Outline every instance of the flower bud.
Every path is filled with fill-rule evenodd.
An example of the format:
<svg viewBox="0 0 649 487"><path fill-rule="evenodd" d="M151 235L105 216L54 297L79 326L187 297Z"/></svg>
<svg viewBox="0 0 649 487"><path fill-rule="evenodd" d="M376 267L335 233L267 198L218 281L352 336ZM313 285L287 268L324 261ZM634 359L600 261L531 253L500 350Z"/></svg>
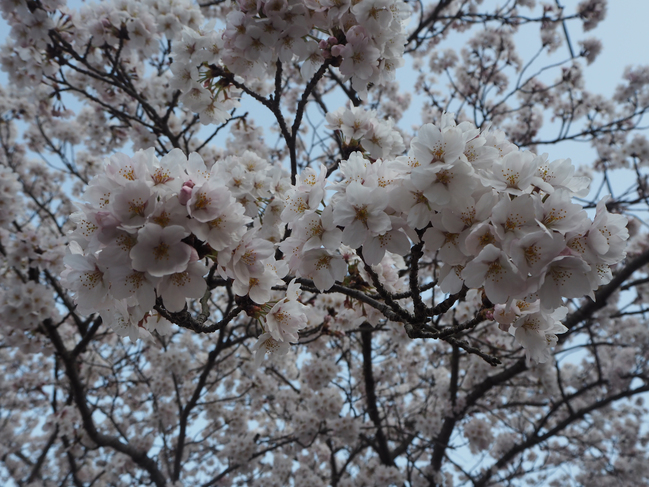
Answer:
<svg viewBox="0 0 649 487"><path fill-rule="evenodd" d="M184 183L178 195L178 198L181 205L186 205L191 198L192 192L192 188L196 185L190 180Z"/></svg>

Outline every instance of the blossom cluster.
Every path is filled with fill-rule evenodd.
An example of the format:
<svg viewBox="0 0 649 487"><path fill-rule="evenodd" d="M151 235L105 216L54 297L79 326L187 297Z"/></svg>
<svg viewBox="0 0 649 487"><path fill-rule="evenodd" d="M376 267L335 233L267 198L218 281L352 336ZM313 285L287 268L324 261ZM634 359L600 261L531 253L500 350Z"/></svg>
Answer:
<svg viewBox="0 0 649 487"><path fill-rule="evenodd" d="M326 187L323 168L318 178L312 169L304 172L298 185L290 194L282 217L292 228L293 234L279 246L290 256L289 267L299 275L312 278L319 289L326 290L345 276L345 263L339 251L339 243L361 251L365 264L376 265L391 254L404 256L410 252L412 242L422 242L424 254L436 258L440 265L439 286L445 293L458 293L462 287L483 288L486 296L495 305L494 318L524 346L529 360L544 362L549 356L549 348L566 329L560 322L568 310L562 306L564 298L594 297L593 291L611 279L610 266L625 258L626 218L608 211L605 198L598 203L594 220L571 197L587 195L589 179L576 176L571 160L548 161L547 156L521 150L506 140L502 131L481 131L469 122L458 123L447 113L438 125L426 123L412 141L407 156L374 160L370 155L357 151L339 165L342 180ZM351 144L365 146L362 118L351 109L330 116ZM325 187L335 191L330 203L322 210L317 209Z"/></svg>
<svg viewBox="0 0 649 487"><path fill-rule="evenodd" d="M201 29L185 28L173 48L172 87L181 90L184 105L199 113L203 123L221 123L229 118L228 112L237 105L239 93L231 84L222 80L224 73L233 73L248 83L272 76L278 62L287 63L298 62L303 79L310 80L326 61L339 70L344 82L351 79L352 85L362 98L366 96L369 85L381 85L394 80L396 67L402 66L405 41L404 22L410 14L407 4L393 0L329 1L300 0L294 1L281 0L255 1L241 0L225 19L225 29L216 33L213 22Z"/></svg>
<svg viewBox="0 0 649 487"><path fill-rule="evenodd" d="M30 6L28 2L0 2L0 8L11 29L9 38L12 49L5 49L0 56L0 63L10 78L17 86L38 85L43 74L50 76L59 70L58 60L46 48L51 45L50 30L62 36L65 41L85 52L93 63L102 63L102 57L98 49L107 46L120 49L123 59L129 59L135 70L139 59L144 59L158 53L159 44L165 37L170 40L176 37L184 27L197 28L203 19L200 9L188 0L147 0L140 2L130 2L123 0L108 1L95 4L84 5L78 10L68 9L62 0L49 0Z"/></svg>
<svg viewBox="0 0 649 487"><path fill-rule="evenodd" d="M106 323L122 335L138 338L145 328L163 331L169 323L151 311L159 297L168 312L179 312L185 307L187 298L202 298L207 290L205 275L208 269L201 259L206 256L218 263L219 273L225 278L232 279L234 292L259 304L269 301L272 286L282 283L284 268L274 260L274 246L269 239L277 238L278 231L273 227L273 204L263 205L268 214L261 224L258 214L263 201L271 201L286 179L284 171L271 167L252 152L227 158L209 168L196 152L186 156L177 148L159 160L150 149L136 152L133 157L118 153L106 160L103 173L91 181L83 197L84 202L72 217L78 226L71 236L70 252L65 259L64 281L75 293L80 312L99 312ZM249 229L252 217L257 218L257 226ZM284 340L278 331L276 338Z"/></svg>
<svg viewBox="0 0 649 487"><path fill-rule="evenodd" d="M299 287L292 281L285 298L278 300L272 289L289 274L310 279L321 292L346 279L351 264L368 264L388 292L397 292L404 284L398 272L413 244L421 245L423 252L439 264L439 286L444 293L458 293L463 286L482 290L493 305L492 317L526 349L528 360L545 361L564 327L560 322L567 312L562 300L588 295L611 278L610 267L625 256L626 218L608 211L605 198L598 203L594 220L571 198L588 192L589 179L577 176L570 160L548 161L547 156L521 150L506 140L502 131L480 130L467 121L457 124L451 114L444 115L439 124L425 124L411 142L408 155L396 156L403 148L402 139L389 122L379 121L373 113L350 107L331 113L328 120L347 146L356 149L339 166L337 180L327 180L327 167L303 169L293 187L282 170L250 152L216 161L209 169L196 152L187 157L177 148L158 161L152 150L137 152L133 159L118 153L107 161L104 174L93 180L85 194L85 203L74 217L78 224L64 274L85 311L115 309L119 312L107 321L135 336L134 325L146 318L159 297L168 311L182 311L187 298L200 298L206 293L204 257L212 260L221 278L230 280L236 296L246 296L257 305L256 317L262 318L264 334L256 347L261 355L266 351L285 352L309 319L299 299ZM362 316L375 324L381 315L373 309L374 319L363 309ZM369 283L373 280L360 265L361 276ZM284 239L285 227L292 232ZM276 261L276 249L283 257Z"/></svg>
<svg viewBox="0 0 649 487"><path fill-rule="evenodd" d="M0 227L6 227L10 225L20 207L18 195L21 189L21 186L18 179L18 174L6 166L0 164Z"/></svg>
<svg viewBox="0 0 649 487"><path fill-rule="evenodd" d="M329 112L326 116L327 124L326 128L338 132L342 137L343 143L353 146L355 142L374 159L388 159L395 158L405 152L405 146L401 134L395 129L393 120L379 118L375 110L368 110L358 107L342 108Z"/></svg>
<svg viewBox="0 0 649 487"><path fill-rule="evenodd" d="M17 333L8 332L9 329L14 332L21 331L30 331L37 327L45 319L56 319L59 314L52 311L56 309L53 298L47 287L32 281L24 283L17 280L11 283L11 288L0 294L0 312L3 318L3 324L7 327L3 331L5 343L13 345L19 345L25 347L24 341L20 340L21 336Z"/></svg>

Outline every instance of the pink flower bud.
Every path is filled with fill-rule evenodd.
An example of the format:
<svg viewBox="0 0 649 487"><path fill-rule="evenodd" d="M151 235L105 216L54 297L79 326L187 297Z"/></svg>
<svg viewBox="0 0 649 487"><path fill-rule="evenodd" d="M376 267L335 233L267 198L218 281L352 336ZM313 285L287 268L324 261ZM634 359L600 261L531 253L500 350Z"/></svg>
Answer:
<svg viewBox="0 0 649 487"><path fill-rule="evenodd" d="M181 205L186 205L191 198L192 192L192 188L196 185L190 180L184 183L178 195L178 198Z"/></svg>
<svg viewBox="0 0 649 487"><path fill-rule="evenodd" d="M331 47L331 54L333 57L337 57L341 56L342 50L343 50L345 46L338 44Z"/></svg>

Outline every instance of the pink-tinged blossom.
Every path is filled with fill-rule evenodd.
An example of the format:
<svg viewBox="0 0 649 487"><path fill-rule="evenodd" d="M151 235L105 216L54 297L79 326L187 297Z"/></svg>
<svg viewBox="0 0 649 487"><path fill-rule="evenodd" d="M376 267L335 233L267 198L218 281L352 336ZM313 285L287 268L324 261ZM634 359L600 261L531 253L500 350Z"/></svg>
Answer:
<svg viewBox="0 0 649 487"><path fill-rule="evenodd" d="M594 283L594 288L607 284L611 281L613 277L612 270L610 265L605 263L599 263L595 264L588 264L591 266L590 281Z"/></svg>
<svg viewBox="0 0 649 487"><path fill-rule="evenodd" d="M538 165L536 177L532 179L532 184L549 194L558 189L563 189L568 191L572 196L583 197L587 196L589 189L590 179L586 177L580 177L574 176L575 168L570 159L559 159L552 162L547 161L547 154L538 156L536 161Z"/></svg>
<svg viewBox="0 0 649 487"><path fill-rule="evenodd" d="M394 16L390 8L393 3L391 0L361 0L352 7L351 11L356 17L359 24L363 26L370 35L377 35L389 28Z"/></svg>
<svg viewBox="0 0 649 487"><path fill-rule="evenodd" d="M405 233L401 230L403 223L398 221L396 217L390 217L392 224L392 229L380 235L372 235L368 236L363 246L363 257L365 262L369 265L376 265L380 263L387 251L404 257L410 250L410 242Z"/></svg>
<svg viewBox="0 0 649 487"><path fill-rule="evenodd" d="M371 115L365 110L360 107L351 107L347 109L341 109L340 122L340 129L347 140L359 140L365 136L365 135L371 127ZM331 121L335 121L334 116Z"/></svg>
<svg viewBox="0 0 649 487"><path fill-rule="evenodd" d="M186 206L189 201L190 201L195 183L191 179L184 182L181 187L178 194L178 201L181 205Z"/></svg>
<svg viewBox="0 0 649 487"><path fill-rule="evenodd" d="M324 62L324 58L317 42L308 40L305 44L303 53L301 57L304 59L300 70L303 79L310 80Z"/></svg>
<svg viewBox="0 0 649 487"><path fill-rule="evenodd" d="M520 272L524 275L530 274L534 276L540 275L542 269L551 261L558 256L566 247L565 239L559 233L553 233L549 234L542 231L538 231L526 235L519 239L513 240L509 248L509 253Z"/></svg>
<svg viewBox="0 0 649 487"><path fill-rule="evenodd" d="M371 123L368 131L362 142L363 148L368 152L372 158L377 159L389 156L390 142L390 136L392 132L389 127L383 124L373 124Z"/></svg>
<svg viewBox="0 0 649 487"><path fill-rule="evenodd" d="M187 158L180 149L175 148L159 160L154 157L146 159L146 162L149 174L149 179L147 182L157 194L162 194L177 193L180 189L183 183L184 175L182 169L187 162Z"/></svg>
<svg viewBox="0 0 649 487"><path fill-rule="evenodd" d="M384 288L389 292L394 293L400 293L406 290L407 286L404 276L400 276L400 272L404 271L407 267L404 260L400 255L386 252L380 263L370 267L375 272ZM359 266L358 270L360 274L366 282L370 283L373 280L367 271L365 266Z"/></svg>
<svg viewBox="0 0 649 487"><path fill-rule="evenodd" d="M316 209L323 200L325 196L325 192L327 168L321 164L319 176L317 175L315 170L310 167L305 168L300 174L298 178L297 187L298 191L308 194L309 206L312 209Z"/></svg>
<svg viewBox="0 0 649 487"><path fill-rule="evenodd" d="M303 38L307 35L308 31L304 25L291 25L283 31L279 38L275 48L278 50L278 56L281 62L291 62L295 56L300 59L305 59L310 55L307 51L307 44Z"/></svg>
<svg viewBox="0 0 649 487"><path fill-rule="evenodd" d="M154 211L156 198L149 187L144 180L128 181L119 193L115 196L111 207L114 214L124 227L138 227L144 225L148 216Z"/></svg>
<svg viewBox="0 0 649 487"><path fill-rule="evenodd" d="M472 454L478 454L482 451L487 450L494 439L492 428L492 425L486 421L477 417L473 417L468 423L464 425L463 430L464 435L469 442L469 448Z"/></svg>
<svg viewBox="0 0 649 487"><path fill-rule="evenodd" d="M108 178L119 185L124 185L128 182L132 182L137 180L146 181L148 173L148 171L144 157L130 157L122 153L115 153L109 157L105 165L105 172Z"/></svg>
<svg viewBox="0 0 649 487"><path fill-rule="evenodd" d="M387 205L388 201L381 191L365 187L356 182L352 182L347 187L344 199L338 201L334 210L334 223L345 227L342 237L343 243L353 248L358 248L363 244L368 236L374 236L382 234L391 229L391 222L389 216L383 211Z"/></svg>
<svg viewBox="0 0 649 487"><path fill-rule="evenodd" d="M303 251L307 251L313 249L323 247L332 251L337 250L341 243L342 235L342 231L334 225L333 216L333 206L330 205L324 209L320 215L314 212L306 215L295 224L293 228L297 237L304 241Z"/></svg>
<svg viewBox="0 0 649 487"><path fill-rule="evenodd" d="M288 264L291 271L295 271L302 261L303 249L305 241L301 238L292 235L279 243L278 247L284 255L284 259L288 261Z"/></svg>
<svg viewBox="0 0 649 487"><path fill-rule="evenodd" d="M21 185L19 181L19 174L6 166L0 164L0 227L5 227L9 226L19 213L20 205L20 200L18 195L21 190Z"/></svg>
<svg viewBox="0 0 649 487"><path fill-rule="evenodd" d="M251 351L255 352L254 365L258 369L267 353L277 356L283 356L287 354L290 349L290 345L289 342L279 341L274 338L271 333L266 332L259 336L257 342L252 346Z"/></svg>
<svg viewBox="0 0 649 487"><path fill-rule="evenodd" d="M167 200L160 197L154 211L149 215L148 222L156 224L164 228L173 225L179 225L186 228L190 220L187 217L187 210L185 206L181 205L178 199L175 195L167 196Z"/></svg>
<svg viewBox="0 0 649 487"><path fill-rule="evenodd" d="M145 316L143 320L142 325L147 331L151 332L155 331L161 336L166 336L172 333L172 323L157 312L152 310Z"/></svg>
<svg viewBox="0 0 649 487"><path fill-rule="evenodd" d="M391 207L403 213L409 226L415 229L420 229L426 227L435 213L435 210L440 208L438 205L428 199L422 190L419 190L409 178L401 181L400 185L391 191L389 195Z"/></svg>
<svg viewBox="0 0 649 487"><path fill-rule="evenodd" d="M186 107L195 112L200 112L203 106L209 105L212 99L211 94L202 84L192 81L188 90L181 96L181 100Z"/></svg>
<svg viewBox="0 0 649 487"><path fill-rule="evenodd" d="M207 289L207 285L203 277L207 271L207 267L201 262L196 261L189 263L184 271L171 274L163 277L157 289L166 309L171 312L177 312L182 310L185 306L187 298L201 299Z"/></svg>
<svg viewBox="0 0 649 487"><path fill-rule="evenodd" d="M308 193L295 190L291 190L287 198L286 204L281 216L282 221L290 224L303 217L308 211L312 209L309 203L310 199ZM317 204L316 204L313 209L317 208Z"/></svg>
<svg viewBox="0 0 649 487"><path fill-rule="evenodd" d="M557 334L565 333L568 329L559 320L565 318L568 310L564 307L560 307L550 314L545 313L541 311L522 315L521 317L514 322L509 331L515 337L517 342L525 349L527 366L529 366L533 363L545 363L551 358L551 347L557 344Z"/></svg>
<svg viewBox="0 0 649 487"><path fill-rule="evenodd" d="M300 260L298 272L301 277L311 279L320 291L325 291L329 289L334 285L336 281L342 281L347 273L347 265L343 259L338 255L333 254L325 249L313 249L304 252Z"/></svg>
<svg viewBox="0 0 649 487"><path fill-rule="evenodd" d="M277 276L278 275L267 268L260 276L250 276L247 282L237 279L234 280L233 285L233 290L236 295L241 296L248 295L252 301L258 304L263 304L267 302L271 299L271 288L282 283L281 279Z"/></svg>
<svg viewBox="0 0 649 487"><path fill-rule="evenodd" d="M186 92L191 88L193 80L197 80L199 76L198 69L193 65L181 63L180 61L174 61L170 66L170 70L174 75L170 81L170 88Z"/></svg>
<svg viewBox="0 0 649 487"><path fill-rule="evenodd" d="M596 287L589 277L591 268L584 260L579 257L569 256L559 256L554 259L547 266L540 283L538 293L541 300L541 304L544 309L555 309L562 305L564 298L579 298L589 294L592 297L592 291Z"/></svg>
<svg viewBox="0 0 649 487"><path fill-rule="evenodd" d="M512 199L507 196L502 197L493 209L491 219L498 237L501 241L505 242L505 248L515 238L520 238L529 233L539 230L537 221L542 217L540 202L534 196L525 194Z"/></svg>
<svg viewBox="0 0 649 487"><path fill-rule="evenodd" d="M88 186L82 197L83 201L87 202L94 206L96 210L107 211L111 200L111 195L115 192L119 192L119 185L104 175L100 175L92 180L92 184ZM124 184L131 180L125 180L121 183Z"/></svg>
<svg viewBox="0 0 649 487"><path fill-rule="evenodd" d="M588 233L587 241L589 245L597 254L602 261L608 264L612 264L623 259L626 254L625 249L627 240L629 236L627 225L628 221L626 217L618 214L610 213L605 205L610 197L605 197L597 203L596 214L591 227Z"/></svg>
<svg viewBox="0 0 649 487"><path fill-rule="evenodd" d="M246 225L252 221L252 219L244 215L245 209L241 204L235 202L223 208L222 212L214 217L213 219L203 223L195 220L190 220L188 224L192 232L200 239L209 243L212 248L217 251L221 251L227 247L232 247L239 241L246 231Z"/></svg>
<svg viewBox="0 0 649 487"><path fill-rule="evenodd" d="M440 289L445 293L453 294L459 292L462 288L464 281L462 277L463 265L452 265L444 263L441 268L439 276L439 281Z"/></svg>
<svg viewBox="0 0 649 487"><path fill-rule="evenodd" d="M262 38L264 31L257 25L250 24L246 27L246 31L245 35L241 35L237 38L236 45L245 58L251 61L266 64L271 60L272 54L272 50L263 43Z"/></svg>
<svg viewBox="0 0 649 487"><path fill-rule="evenodd" d="M462 131L456 128L451 128L443 132L436 125L430 124L426 124L420 128L417 136L411 141L411 148L414 156L424 168L431 164L442 162L449 164L454 162L463 152L465 147L465 143Z"/></svg>
<svg viewBox="0 0 649 487"><path fill-rule="evenodd" d="M547 232L554 231L564 234L568 232L578 232L585 231L589 226L590 222L586 213L580 205L571 202L570 196L567 190L563 189L558 189L548 196L541 205L542 213L539 223Z"/></svg>
<svg viewBox="0 0 649 487"><path fill-rule="evenodd" d="M577 14L584 20L583 29L584 31L588 31L596 27L601 21L605 19L607 11L607 4L606 0L582 0L577 6Z"/></svg>
<svg viewBox="0 0 649 487"><path fill-rule="evenodd" d="M480 136L469 139L465 146L463 154L463 159L467 161L474 169L486 171L491 170L493 164L500 156L500 152L494 147L486 145L486 138Z"/></svg>
<svg viewBox="0 0 649 487"><path fill-rule="evenodd" d="M119 300L112 303L111 309L99 310L103 323L113 330L118 336L123 337L128 336L131 342L135 343L138 339L151 337L146 329L139 326L138 321L134 320L127 305L125 300Z"/></svg>
<svg viewBox="0 0 649 487"><path fill-rule="evenodd" d="M463 204L468 196L470 195L477 185L477 180L473 175L473 171L470 165L461 161L457 161L452 164L438 164L420 167L414 169L411 176L414 186L421 190L428 200L440 206L449 205L455 206Z"/></svg>
<svg viewBox="0 0 649 487"><path fill-rule="evenodd" d="M471 197L465 198L461 204L448 208L442 209L442 222L445 227L449 228L453 225L459 225L456 223L451 223L451 221L456 222L458 218L464 225L464 229L469 229L476 224L487 221L495 205L498 201L498 195L494 190L490 190L481 195L476 190L473 197L477 198L477 202Z"/></svg>
<svg viewBox="0 0 649 487"><path fill-rule="evenodd" d="M193 183L195 185L201 185L210 179L211 172L205 164L201 156L195 152L191 152L184 165L188 177Z"/></svg>
<svg viewBox="0 0 649 487"><path fill-rule="evenodd" d="M514 299L505 304L495 304L493 315L494 320L500 324L500 328L506 331L508 330L510 325L524 315L539 312L540 310L540 302L538 299L532 302L529 302L525 300Z"/></svg>
<svg viewBox="0 0 649 487"><path fill-rule="evenodd" d="M219 182L211 179L203 185L194 187L190 199L187 203L187 211L192 218L200 222L207 222L213 220L223 213L226 207L235 202L228 189Z"/></svg>
<svg viewBox="0 0 649 487"><path fill-rule="evenodd" d="M138 234L119 229L112 237L112 239L106 241L104 246L101 250L97 257L100 264L106 267L117 265L126 265L130 267L130 250L134 247L137 242L137 235Z"/></svg>
<svg viewBox="0 0 649 487"><path fill-rule="evenodd" d="M130 252L133 268L140 271L145 271L154 276L158 277L184 271L189 261L192 251L191 247L180 241L190 234L182 227L175 224L164 228L150 222L138 232L138 242Z"/></svg>
<svg viewBox="0 0 649 487"><path fill-rule="evenodd" d="M298 331L307 326L308 320L306 313L307 307L298 301L299 293L299 286L294 279L288 285L286 297L275 304L268 313L265 318L265 325L266 329L274 339L280 342L296 342L299 340Z"/></svg>
<svg viewBox="0 0 649 487"><path fill-rule="evenodd" d="M485 292L490 301L494 303L505 303L510 298L525 296L525 283L518 273L518 271L504 252L493 245L488 244L477 257L467 264L462 272L462 277L469 288L478 288L484 286Z"/></svg>
<svg viewBox="0 0 649 487"><path fill-rule="evenodd" d="M226 271L230 277L240 280L243 283L248 283L251 277L259 277L264 273L265 267L265 260L272 256L275 252L275 247L271 242L256 237L256 231L254 230L246 233L236 248L230 252L219 252L218 257L219 264L226 267Z"/></svg>
<svg viewBox="0 0 649 487"><path fill-rule="evenodd" d="M360 26L353 26L347 33L347 39L348 43L341 49L340 54L343 60L340 66L340 72L344 75L349 77L353 76L363 80L369 79L374 74L374 67L378 66L378 60L380 56L380 51L372 45L370 38L364 35L364 29Z"/></svg>
<svg viewBox="0 0 649 487"><path fill-rule="evenodd" d="M432 220L433 226L427 229L423 237L426 247L429 252L438 252L439 260L445 263L453 265L462 265L466 263L467 259L466 255L461 250L462 246L460 241L467 236L461 234L464 229L464 225L461 220L453 221L447 221L448 225L444 225L443 219L441 214L435 214Z"/></svg>
<svg viewBox="0 0 649 487"><path fill-rule="evenodd" d="M470 256L477 256L486 246L491 244L496 246L500 245L498 238L496 234L496 230L494 226L488 222L474 224L463 243L463 252Z"/></svg>
<svg viewBox="0 0 649 487"><path fill-rule="evenodd" d="M125 265L117 265L114 263L108 269L107 275L111 283L111 294L117 299L127 299L133 297L138 304L144 309L148 310L152 309L155 303L155 287L160 279L152 276L148 273L134 270Z"/></svg>
<svg viewBox="0 0 649 487"><path fill-rule="evenodd" d="M112 301L109 294L109 281L105 275L106 269L98 264L97 260L94 255L83 255L81 249L76 242L72 242L69 247L72 253L65 256L64 261L66 268L62 274L63 280L67 288L72 290L75 294L75 298L79 313L89 313L109 306Z"/></svg>
<svg viewBox="0 0 649 487"><path fill-rule="evenodd" d="M102 230L97 219L97 212L92 205L87 203L77 207L81 210L71 214L70 219L76 226L74 233L70 236L70 240L76 241L80 246L90 252L96 251L100 245L100 234ZM114 224L110 228L110 234L114 233L120 222L113 216Z"/></svg>
<svg viewBox="0 0 649 487"><path fill-rule="evenodd" d="M485 181L486 184L490 184L498 191L515 195L521 195L530 185L536 176L538 165L534 154L529 151L513 151L503 157L501 161L494 163L492 176Z"/></svg>

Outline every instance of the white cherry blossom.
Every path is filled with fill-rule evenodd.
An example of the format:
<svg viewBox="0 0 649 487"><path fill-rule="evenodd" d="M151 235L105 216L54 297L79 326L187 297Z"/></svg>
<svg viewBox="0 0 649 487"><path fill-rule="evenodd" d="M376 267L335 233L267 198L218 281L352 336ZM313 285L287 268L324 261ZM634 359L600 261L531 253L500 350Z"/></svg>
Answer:
<svg viewBox="0 0 649 487"><path fill-rule="evenodd" d="M265 317L266 327L267 331L271 334L272 338L279 342L298 342L298 331L305 327L307 323L306 306L298 301L299 286L294 279L289 283L285 298L279 301L273 306Z"/></svg>
<svg viewBox="0 0 649 487"><path fill-rule="evenodd" d="M153 276L159 277L185 271L191 255L191 248L180 240L188 236L188 232L182 227L175 224L164 228L151 222L138 231L138 243L130 250L130 256L133 260L132 264L134 269L147 272Z"/></svg>
<svg viewBox="0 0 649 487"><path fill-rule="evenodd" d="M332 253L326 249L312 249L304 252L298 268L300 276L313 280L314 284L319 290L324 291L328 290L334 285L336 281L342 281L347 273L347 265L341 257Z"/></svg>
<svg viewBox="0 0 649 487"><path fill-rule="evenodd" d="M187 298L192 298L197 299L202 298L207 289L207 285L203 277L207 271L206 267L203 263L195 261L188 264L186 270L167 275L162 278L157 288L159 296L163 299L164 306L168 311L175 312L181 311L184 308Z"/></svg>
<svg viewBox="0 0 649 487"><path fill-rule="evenodd" d="M519 274L518 270L503 251L490 244L482 250L478 256L467 264L461 274L467 286L472 287L484 287L487 296L494 304L504 303L511 298L521 297L526 294L524 281Z"/></svg>
<svg viewBox="0 0 649 487"><path fill-rule="evenodd" d="M334 210L334 224L345 226L342 236L343 243L354 248L360 247L368 237L382 234L391 229L391 222L389 216L383 211L387 205L387 201L381 195L381 191L375 191L356 182L352 182L347 186L344 199L337 204Z"/></svg>

